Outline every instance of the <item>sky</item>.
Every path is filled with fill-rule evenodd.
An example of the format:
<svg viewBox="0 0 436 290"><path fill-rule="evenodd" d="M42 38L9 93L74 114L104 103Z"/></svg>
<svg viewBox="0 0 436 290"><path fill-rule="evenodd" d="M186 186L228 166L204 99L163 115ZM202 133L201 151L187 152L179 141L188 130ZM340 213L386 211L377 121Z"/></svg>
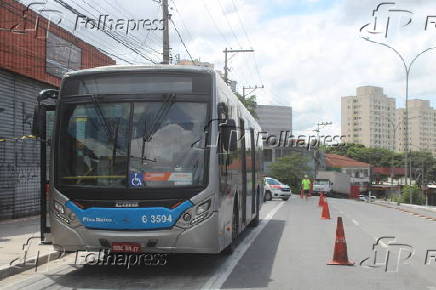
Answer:
<svg viewBox="0 0 436 290"><path fill-rule="evenodd" d="M216 69L222 70L224 63L224 48L255 49L255 53L241 53L230 55L229 62L230 69L229 78L237 81L239 92L245 86L264 85L265 89L257 89L255 93L259 104L293 106L293 129L295 134L312 134L317 122L332 121L332 125L323 129L322 134L340 134L340 108L341 96L354 95L357 86L370 85L383 87L385 95L395 98L397 107L405 107L405 70L400 58L393 50L379 43L387 44L399 52L407 64L422 50L436 45L436 16L436 0L418 0L386 1L378 7L382 1L362 0L169 0L171 14L175 25L170 26L170 42L172 55L185 59L193 58L213 63ZM46 0L46 7L62 10L65 14L60 25L86 41L118 56L117 63L124 64L126 60L133 63L144 64L150 63L144 56L155 61L161 61L161 31L137 30L126 35L125 31L118 32L121 37L139 49L143 56L139 56L120 44L115 42L102 32L80 26L74 31L75 15L67 11L54 0ZM148 0L62 0L87 16L97 18L101 14L106 14L115 19L162 19L160 1ZM436 84L434 80L436 49L420 56L413 65L410 73L409 98L429 99L436 108ZM181 42L175 28L180 34L185 46ZM368 42L364 37L380 44ZM25 5L31 0L21 0Z"/></svg>

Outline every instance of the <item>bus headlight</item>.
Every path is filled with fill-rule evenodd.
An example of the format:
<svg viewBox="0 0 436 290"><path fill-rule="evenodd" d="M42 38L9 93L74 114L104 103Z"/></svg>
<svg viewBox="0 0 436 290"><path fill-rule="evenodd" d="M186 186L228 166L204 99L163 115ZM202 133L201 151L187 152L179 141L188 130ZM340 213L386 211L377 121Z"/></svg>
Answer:
<svg viewBox="0 0 436 290"><path fill-rule="evenodd" d="M186 210L181 216L175 225L184 228L188 228L194 225L199 223L204 220L210 216L210 211L212 203L212 199L209 199L194 207Z"/></svg>
<svg viewBox="0 0 436 290"><path fill-rule="evenodd" d="M65 214L65 210L64 206L60 203L56 201L54 203L54 208L57 212L58 213L65 215L63 214Z"/></svg>
<svg viewBox="0 0 436 290"><path fill-rule="evenodd" d="M196 210L196 214L199 215L200 215L208 211L210 207L211 203L211 200L210 199L198 205Z"/></svg>
<svg viewBox="0 0 436 290"><path fill-rule="evenodd" d="M70 224L71 222L71 218L66 215L66 211L64 206L59 202L58 201L54 201L54 206L53 204L54 209L54 213L57 219L67 224Z"/></svg>
<svg viewBox="0 0 436 290"><path fill-rule="evenodd" d="M176 226L178 226L182 228L186 228L190 227L190 223L192 219L193 214L193 210L194 209L190 208L183 213L182 214L178 220L176 224Z"/></svg>

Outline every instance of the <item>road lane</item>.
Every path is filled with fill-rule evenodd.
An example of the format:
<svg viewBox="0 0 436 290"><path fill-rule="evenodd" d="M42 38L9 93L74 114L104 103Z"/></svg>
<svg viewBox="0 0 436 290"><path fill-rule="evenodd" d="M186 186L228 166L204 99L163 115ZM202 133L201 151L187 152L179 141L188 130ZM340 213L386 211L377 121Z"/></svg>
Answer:
<svg viewBox="0 0 436 290"><path fill-rule="evenodd" d="M0 288L17 289L71 288L82 289L199 289L221 286L225 289L358 289L431 289L436 286L436 264L424 265L425 256L421 248L435 243L436 238L433 233L436 223L405 214L397 210L386 208L371 204L349 200L329 199L332 220L320 220L321 210L318 206L318 198L314 197L307 201L295 197L286 202L275 200L266 203L261 213L261 218L271 218L249 246L250 235L257 230L249 230L243 235L238 248L240 255L229 256L211 255L173 255L168 258L168 265L161 267L135 267L128 270L123 267L105 266L70 266L61 261L52 262L51 271L44 273L26 273L0 281ZM386 273L380 268L367 268L359 266L359 262L371 255L371 248L376 238L382 235L394 235L402 242L412 243L417 250L410 265L400 265L398 272ZM332 259L337 216L343 217L349 256L357 265L351 267L325 265Z"/></svg>
<svg viewBox="0 0 436 290"><path fill-rule="evenodd" d="M19 275L0 281L0 288L19 289L44 289L48 287L71 288L100 289L199 289L207 285L214 286L222 284L230 273L223 273L225 269L235 261L237 262L237 255L228 256L222 255L180 255L168 255L168 264L164 266L150 266L134 267L127 269L122 266L92 266L72 265L75 258L71 255L63 261L56 261L49 264L49 271L44 271L45 267L40 268L40 272L26 271ZM281 201L277 203L265 203L261 212L262 225L268 222L280 205L286 203ZM249 228L242 236L237 250L240 251L248 241L251 235L257 228L253 229ZM211 279L218 280L219 283L211 283ZM262 234L262 231L258 230L258 234Z"/></svg>
<svg viewBox="0 0 436 290"><path fill-rule="evenodd" d="M390 232L392 225L400 217L400 212L388 210L384 208L349 200L329 199L332 220L320 220L321 209L317 207L318 198L313 198L308 201L297 199L293 200L280 210L271 222L271 226L276 225L265 229L264 234L260 236L239 263L223 286L227 289L247 288L290 289L423 289L436 286L434 275L420 274L424 265L420 267L400 267L399 272L387 273L380 268L373 269L359 266L359 262L371 255L371 248L377 236L384 233L403 234L403 231L412 231L407 225L396 232ZM349 256L357 265L351 267L326 265L332 258L335 238L336 220L337 215L343 217ZM403 224L413 224L412 216L403 215ZM436 264L426 266L426 271L431 272L436 270ZM375 214L383 216L385 220L380 222ZM354 224L353 219L357 221L359 225Z"/></svg>

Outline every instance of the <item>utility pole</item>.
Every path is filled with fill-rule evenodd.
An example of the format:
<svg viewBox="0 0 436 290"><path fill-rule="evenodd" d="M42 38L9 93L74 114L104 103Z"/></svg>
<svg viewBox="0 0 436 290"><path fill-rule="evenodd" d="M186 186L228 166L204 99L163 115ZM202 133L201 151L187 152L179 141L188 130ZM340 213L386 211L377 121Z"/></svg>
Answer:
<svg viewBox="0 0 436 290"><path fill-rule="evenodd" d="M254 87L250 87L250 86L247 87L243 86L243 93L242 95L245 100L245 96L252 93L257 89L263 89L264 87L264 85L259 86L255 85ZM251 90L250 92L246 94L245 91L247 90Z"/></svg>
<svg viewBox="0 0 436 290"><path fill-rule="evenodd" d="M250 52L254 52L254 50L252 49L242 49L236 50L224 48L226 49L223 51L225 55L224 73L224 80L227 84L228 82L228 53L233 53Z"/></svg>
<svg viewBox="0 0 436 290"><path fill-rule="evenodd" d="M332 125L332 122L318 122L317 125L317 129L312 130L315 131L317 134L317 142L320 143L319 137L320 129L326 126L331 125ZM315 170L315 178L316 178L318 170L319 160L320 157L319 150L315 150L314 152ZM319 149L319 145L318 143L318 147ZM309 143L309 140L308 141Z"/></svg>
<svg viewBox="0 0 436 290"><path fill-rule="evenodd" d="M162 0L163 23L164 27L163 34L163 59L162 64L169 64L170 59L169 58L169 50L170 52L169 43L169 20L171 16L169 13L168 4L168 0Z"/></svg>
<svg viewBox="0 0 436 290"><path fill-rule="evenodd" d="M332 125L332 122L318 122L317 125L317 129L312 130L315 132L317 132L317 139L319 142L319 136L320 130L321 128L326 126L328 125Z"/></svg>

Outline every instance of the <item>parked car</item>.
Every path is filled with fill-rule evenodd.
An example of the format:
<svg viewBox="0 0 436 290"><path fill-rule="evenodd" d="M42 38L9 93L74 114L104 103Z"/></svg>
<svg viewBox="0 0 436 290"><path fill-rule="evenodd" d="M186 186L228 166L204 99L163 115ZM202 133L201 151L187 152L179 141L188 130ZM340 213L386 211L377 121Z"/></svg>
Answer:
<svg viewBox="0 0 436 290"><path fill-rule="evenodd" d="M264 201L269 201L273 199L271 198L280 198L286 201L289 199L292 193L291 188L287 185L282 183L278 180L273 178L267 177L264 180Z"/></svg>
<svg viewBox="0 0 436 290"><path fill-rule="evenodd" d="M361 195L363 194L359 195L359 200L364 201L375 201L376 197L372 195L371 196L365 195Z"/></svg>

